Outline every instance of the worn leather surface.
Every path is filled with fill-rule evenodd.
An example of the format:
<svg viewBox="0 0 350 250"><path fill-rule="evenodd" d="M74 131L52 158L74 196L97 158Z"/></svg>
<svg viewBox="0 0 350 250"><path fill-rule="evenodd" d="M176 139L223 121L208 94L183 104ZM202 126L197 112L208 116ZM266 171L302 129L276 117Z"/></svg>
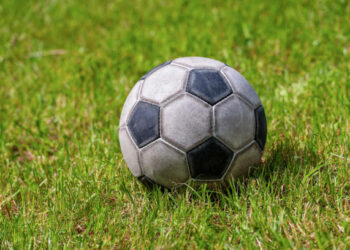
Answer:
<svg viewBox="0 0 350 250"><path fill-rule="evenodd" d="M178 58L172 61L175 64L180 64L186 66L190 68L204 68L219 69L224 66L225 66L225 64L219 61L213 59L201 57L184 57L182 58Z"/></svg>
<svg viewBox="0 0 350 250"><path fill-rule="evenodd" d="M245 78L238 72L234 69L228 66L226 66L221 70L223 73L228 79L232 86L235 91L248 100L252 104L254 108L260 105L262 103L261 102L258 96L253 88Z"/></svg>
<svg viewBox="0 0 350 250"><path fill-rule="evenodd" d="M186 159L186 154L166 143L160 139L142 149L140 153L140 157L142 166L143 173L150 178L161 185L169 188L186 182L189 178L189 172Z"/></svg>
<svg viewBox="0 0 350 250"><path fill-rule="evenodd" d="M153 103L159 104L182 90L183 90L185 83L187 79L188 70L184 68L172 65L168 65L161 68L156 71L148 77L146 78L142 87L141 94L141 98L149 101Z"/></svg>
<svg viewBox="0 0 350 250"><path fill-rule="evenodd" d="M127 128L123 128L119 130L119 139L122 153L124 157L125 161L133 175L137 177L142 175L142 172L139 163L138 147L134 144L127 131Z"/></svg>
<svg viewBox="0 0 350 250"><path fill-rule="evenodd" d="M252 143L247 146L247 147L236 153L236 154L225 178L225 181L236 180L240 178L246 177L249 173L250 169L255 165L259 163L262 153L262 152L256 142L252 142Z"/></svg>
<svg viewBox="0 0 350 250"><path fill-rule="evenodd" d="M261 148L263 151L266 143L267 129L266 118L264 110L265 109L261 106L260 106L255 110L256 126L256 135L255 137L257 142Z"/></svg>
<svg viewBox="0 0 350 250"><path fill-rule="evenodd" d="M124 103L120 118L119 125L119 127L123 127L126 126L126 123L132 109L134 105L136 105L138 98L139 91L142 83L142 81L138 81L132 89L129 94L125 102Z"/></svg>
<svg viewBox="0 0 350 250"><path fill-rule="evenodd" d="M161 68L171 63L171 60L168 61L163 63L155 67L149 71L143 76L142 76L141 80L143 80L147 78L147 77L151 75L156 71Z"/></svg>
<svg viewBox="0 0 350 250"><path fill-rule="evenodd" d="M231 161L233 156L233 152L222 143L214 137L210 137L210 138L193 149L187 153L187 157L190 169L191 177L197 179L205 179L203 180L212 179L218 179L222 178Z"/></svg>
<svg viewBox="0 0 350 250"><path fill-rule="evenodd" d="M135 106L128 119L127 126L129 130L132 137L139 148L141 148L160 137L159 124L159 120L160 108L156 105L148 103L143 101L139 101Z"/></svg>
<svg viewBox="0 0 350 250"><path fill-rule="evenodd" d="M243 147L253 140L255 136L255 121L254 110L237 96L236 95L232 95L216 105L214 109L215 123L215 135L233 150L236 151Z"/></svg>
<svg viewBox="0 0 350 250"><path fill-rule="evenodd" d="M158 66L145 75L133 88L125 102L120 119L119 132L121 148L126 162L132 173L148 183L156 183L169 188L180 185L191 179L200 183L223 183L232 178L236 179L247 174L251 166L259 162L266 142L266 117L259 98L253 88L241 74L223 63L213 59L197 57L188 57L173 60ZM213 143L206 145L205 141L212 138L229 150L218 149L217 144ZM195 78L194 84L189 84L190 71L200 73ZM141 103L144 108L137 112L137 107ZM195 170L191 177L189 164ZM220 72L212 75L207 72ZM227 83L226 88L221 82ZM153 111L159 109L159 114Z"/></svg>
<svg viewBox="0 0 350 250"><path fill-rule="evenodd" d="M161 112L161 136L166 140L174 144L185 151L186 151L210 136L211 130L211 107L203 101L197 99L188 94L184 94L166 105Z"/></svg>
<svg viewBox="0 0 350 250"><path fill-rule="evenodd" d="M186 91L198 97L211 105L215 104L226 97L232 93L232 89L225 79L218 70L206 69L195 69L190 71L186 88Z"/></svg>

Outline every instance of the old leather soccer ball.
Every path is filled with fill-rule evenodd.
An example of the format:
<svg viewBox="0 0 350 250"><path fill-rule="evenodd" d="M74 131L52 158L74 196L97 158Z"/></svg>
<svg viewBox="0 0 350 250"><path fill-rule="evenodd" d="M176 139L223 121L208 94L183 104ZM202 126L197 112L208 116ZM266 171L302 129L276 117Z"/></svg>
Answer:
<svg viewBox="0 0 350 250"><path fill-rule="evenodd" d="M185 57L166 62L151 70L136 83L126 100L121 114L119 128L119 137L121 149L125 160L132 174L144 183L155 183L168 188L179 186L191 180L195 182L202 182L227 183L230 179L234 180L247 175L251 167L259 162L265 146L267 129L264 109L258 96L252 87L244 77L234 69L219 61L207 58L197 57Z"/></svg>

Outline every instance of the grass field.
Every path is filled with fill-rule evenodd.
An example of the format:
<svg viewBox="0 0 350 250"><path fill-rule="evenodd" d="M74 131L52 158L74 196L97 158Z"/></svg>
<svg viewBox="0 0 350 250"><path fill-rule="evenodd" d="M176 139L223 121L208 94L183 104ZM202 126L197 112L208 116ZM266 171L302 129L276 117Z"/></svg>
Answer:
<svg viewBox="0 0 350 250"><path fill-rule="evenodd" d="M218 248L317 248L350 249L350 1L338 1L183 1L18 1L0 1L0 248L113 248ZM266 150L261 164L245 185L241 184L233 192L211 192L205 188L180 190L162 193L159 189L147 190L129 172L121 155L116 130L123 103L136 80L154 66L173 58L193 55L211 57L224 62L239 70L252 84L261 98L268 119L268 134Z"/></svg>

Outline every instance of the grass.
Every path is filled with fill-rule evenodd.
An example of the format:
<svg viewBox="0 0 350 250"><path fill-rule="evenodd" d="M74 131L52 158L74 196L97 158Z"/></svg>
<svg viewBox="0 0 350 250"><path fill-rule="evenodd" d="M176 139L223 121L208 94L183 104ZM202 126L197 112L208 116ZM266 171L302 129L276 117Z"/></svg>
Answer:
<svg viewBox="0 0 350 250"><path fill-rule="evenodd" d="M350 243L350 1L236 1L105 1L17 1L0 1L0 244L1 248L134 248L318 248L349 249ZM116 133L119 116L124 100L137 79L154 66L173 58L193 55L211 57L222 61L238 69L252 84L260 96L267 115L268 133L266 149L262 163L247 182L231 192L212 192L202 188L163 192L157 189L150 191L137 182L127 168L121 155Z"/></svg>

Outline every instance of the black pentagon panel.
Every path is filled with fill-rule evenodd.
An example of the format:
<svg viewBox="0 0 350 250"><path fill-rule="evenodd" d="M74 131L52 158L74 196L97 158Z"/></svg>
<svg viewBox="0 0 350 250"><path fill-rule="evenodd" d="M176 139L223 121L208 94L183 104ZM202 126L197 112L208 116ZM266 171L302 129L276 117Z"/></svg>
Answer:
<svg viewBox="0 0 350 250"><path fill-rule="evenodd" d="M142 80L143 80L153 73L154 72L159 69L171 63L172 60L165 62L155 67L145 74L141 79Z"/></svg>
<svg viewBox="0 0 350 250"><path fill-rule="evenodd" d="M159 117L160 109L158 106L145 102L141 101L136 104L130 116L128 123L128 127L133 138L138 147L140 148L148 144L156 139L160 137L159 126Z"/></svg>
<svg viewBox="0 0 350 250"><path fill-rule="evenodd" d="M267 129L266 118L263 106L259 106L259 107L255 109L256 130L255 135L255 139L263 151L266 143Z"/></svg>
<svg viewBox="0 0 350 250"><path fill-rule="evenodd" d="M194 69L196 70L191 70L189 76L186 91L200 98L210 104L213 105L224 98L232 93L232 90L230 86L222 76L219 71L210 69Z"/></svg>
<svg viewBox="0 0 350 250"><path fill-rule="evenodd" d="M195 179L203 180L207 180L220 179L224 174L230 163L234 153L228 148L223 144L213 137L212 137L207 140L190 151L187 154L188 161L190 169L191 177Z"/></svg>

